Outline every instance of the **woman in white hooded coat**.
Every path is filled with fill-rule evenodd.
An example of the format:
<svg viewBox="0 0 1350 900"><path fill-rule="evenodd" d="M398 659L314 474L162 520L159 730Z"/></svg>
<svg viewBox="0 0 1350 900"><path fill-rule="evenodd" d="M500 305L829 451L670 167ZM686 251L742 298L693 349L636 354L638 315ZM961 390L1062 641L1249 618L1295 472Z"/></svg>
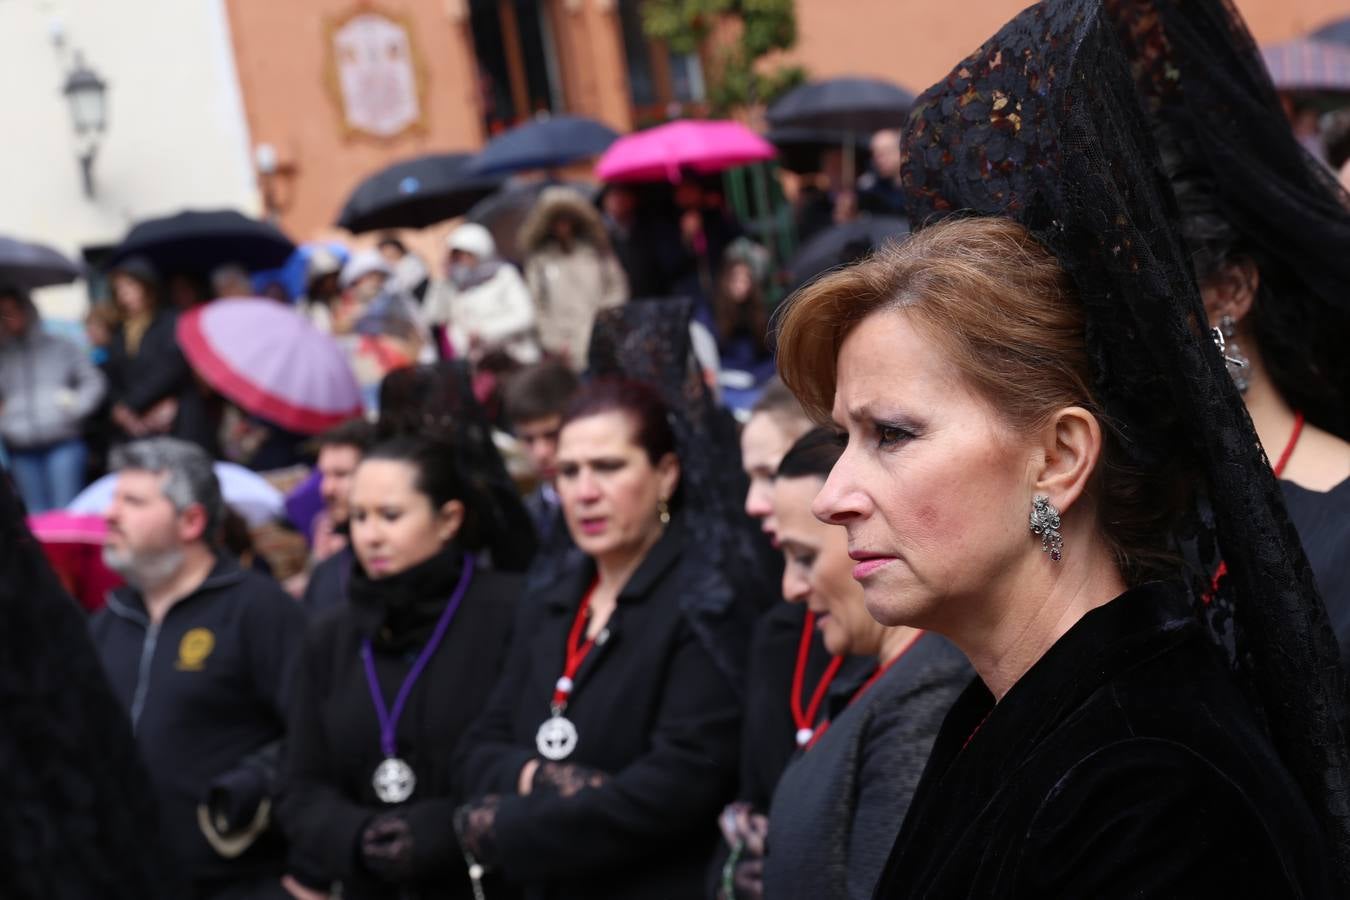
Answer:
<svg viewBox="0 0 1350 900"><path fill-rule="evenodd" d="M602 220L592 205L576 189L557 185L544 190L531 214L522 227L518 244L526 253L525 276L536 310L540 340L545 350L565 360L575 371L585 369L592 325L598 311L625 303L628 298L628 281L618 260L612 250Z"/></svg>
<svg viewBox="0 0 1350 900"><path fill-rule="evenodd" d="M486 227L466 222L448 236L449 262L448 278L426 300L427 321L445 327L446 339L455 356L476 362L494 351L502 351L521 364L537 363L541 356L536 330L536 316L529 292L521 276L510 263L497 258L495 242Z"/></svg>

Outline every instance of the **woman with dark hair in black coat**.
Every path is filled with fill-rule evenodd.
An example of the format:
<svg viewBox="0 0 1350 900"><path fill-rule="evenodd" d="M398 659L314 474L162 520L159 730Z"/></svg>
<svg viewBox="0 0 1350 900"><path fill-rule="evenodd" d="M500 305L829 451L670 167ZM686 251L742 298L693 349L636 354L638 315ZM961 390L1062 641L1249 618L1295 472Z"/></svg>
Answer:
<svg viewBox="0 0 1350 900"><path fill-rule="evenodd" d="M179 346L176 333L177 314L162 302L157 273L148 260L133 256L117 265L110 274L114 300L123 317L109 347L106 368L112 419L121 441L165 434L190 441L215 454L218 442L204 393L195 382L191 370Z"/></svg>
<svg viewBox="0 0 1350 900"><path fill-rule="evenodd" d="M843 450L832 430L814 429L796 442L781 461L775 481L773 507L785 561L784 590L786 602L803 604L814 614L828 651L869 665L853 667L836 681L827 697L825 717L782 775L770 808L763 895L769 898L808 897L818 900L865 900L871 896L945 716L974 673L965 658L947 639L914 627L886 627L868 615L862 587L853 577L846 530L816 519L810 508ZM742 897L742 892L725 889L726 900Z"/></svg>
<svg viewBox="0 0 1350 900"><path fill-rule="evenodd" d="M740 708L737 677L712 632L720 625L695 607L722 590L724 583L700 552L697 537L681 528L677 499L681 470L666 409L652 389L633 382L603 379L581 390L565 419L560 435L557 484L567 525L586 561L522 602L522 615L505 673L459 756L459 776L475 801L455 816L473 871L500 871L533 898L667 898L683 900L701 895L706 864L716 843L716 813L731 795L736 775Z"/></svg>
<svg viewBox="0 0 1350 900"><path fill-rule="evenodd" d="M393 438L366 454L353 479L350 506L351 539L355 557L348 583L349 602L329 611L312 625L304 646L289 725L287 783L280 817L293 847L287 887L296 898L324 897L337 883L348 900L364 898L467 898L473 895L451 823L455 805L449 760L498 679L508 643L519 577L488 570L475 559L481 544L482 500L460 472L454 446L407 436Z"/></svg>

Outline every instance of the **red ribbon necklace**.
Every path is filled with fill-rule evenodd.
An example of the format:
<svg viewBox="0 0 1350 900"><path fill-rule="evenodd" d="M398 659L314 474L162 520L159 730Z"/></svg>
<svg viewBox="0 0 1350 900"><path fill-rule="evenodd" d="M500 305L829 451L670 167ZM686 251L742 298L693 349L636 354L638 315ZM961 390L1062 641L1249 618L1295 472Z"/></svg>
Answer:
<svg viewBox="0 0 1350 900"><path fill-rule="evenodd" d="M801 705L802 693L812 638L815 630L816 616L814 612L807 610L800 639L790 698L791 712L796 729L795 737L798 746L804 747L809 744L814 733L816 720L825 696L843 661L843 656L833 656L812 694L804 712Z"/></svg>
<svg viewBox="0 0 1350 900"><path fill-rule="evenodd" d="M883 665L879 666L859 688L849 700L847 706L852 706L893 666L897 663L915 646L925 633L923 630L918 630L895 656ZM829 729L832 720L827 719L817 728L805 746L806 751L812 749Z"/></svg>
<svg viewBox="0 0 1350 900"><path fill-rule="evenodd" d="M587 619L592 596L597 588L599 583L597 579L588 590L582 600L568 635L564 668L563 672L556 683L551 703L552 714L559 717L565 710L574 687L574 677L587 656L596 644L596 638L590 638L581 644L581 638Z"/></svg>
<svg viewBox="0 0 1350 900"><path fill-rule="evenodd" d="M1299 441L1305 420L1304 415L1301 411L1296 411L1292 431L1284 449L1273 468L1273 473L1277 479L1281 477ZM1226 561L1221 561L1213 577L1209 591L1203 595L1202 602L1207 605L1217 595L1221 579L1227 574Z"/></svg>
<svg viewBox="0 0 1350 900"><path fill-rule="evenodd" d="M581 642L593 594L600 584L597 577L582 599L568 634L563 672L556 681L550 704L551 717L541 724L536 734L536 746L543 759L557 761L567 758L575 749L579 740L578 728L564 715L575 686L574 679L583 662L597 643L604 643L608 629L603 629L594 637Z"/></svg>

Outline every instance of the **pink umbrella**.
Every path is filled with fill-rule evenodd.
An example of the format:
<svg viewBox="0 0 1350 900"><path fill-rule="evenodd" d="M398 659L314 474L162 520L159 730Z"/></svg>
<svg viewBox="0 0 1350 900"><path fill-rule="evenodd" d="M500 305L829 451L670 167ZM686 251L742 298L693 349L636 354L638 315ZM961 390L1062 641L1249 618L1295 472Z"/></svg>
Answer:
<svg viewBox="0 0 1350 900"><path fill-rule="evenodd" d="M56 510L27 517L28 526L43 548L45 554L65 589L90 613L102 608L107 593L123 583L122 579L104 564L101 557L107 529L102 515L77 515L65 510Z"/></svg>
<svg viewBox="0 0 1350 900"><path fill-rule="evenodd" d="M176 334L188 360L205 381L244 410L296 433L316 434L362 413L359 388L345 356L335 342L291 309L268 299L245 298L216 301L180 316Z"/></svg>
<svg viewBox="0 0 1350 900"><path fill-rule="evenodd" d="M681 120L621 137L600 158L596 167L596 176L605 181L680 181L682 170L688 169L701 174L712 174L740 165L772 159L776 151L771 144L739 122L721 120Z"/></svg>

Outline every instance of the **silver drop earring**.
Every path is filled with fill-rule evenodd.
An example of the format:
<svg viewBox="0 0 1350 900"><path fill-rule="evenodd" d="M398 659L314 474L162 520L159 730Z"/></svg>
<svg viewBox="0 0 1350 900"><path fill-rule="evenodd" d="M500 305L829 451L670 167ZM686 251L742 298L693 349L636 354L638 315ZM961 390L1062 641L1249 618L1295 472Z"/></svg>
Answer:
<svg viewBox="0 0 1350 900"><path fill-rule="evenodd" d="M1046 495L1036 495L1033 499L1033 503L1029 521L1031 534L1041 537L1042 551L1048 553L1053 561L1062 560L1063 537L1060 531L1061 523L1060 513Z"/></svg>
<svg viewBox="0 0 1350 900"><path fill-rule="evenodd" d="M1250 361L1233 339L1236 333L1236 321L1231 315L1225 314L1220 317L1219 327L1214 330L1216 343L1225 361L1228 373L1240 393L1245 393L1249 387L1249 379L1246 371L1250 366Z"/></svg>

